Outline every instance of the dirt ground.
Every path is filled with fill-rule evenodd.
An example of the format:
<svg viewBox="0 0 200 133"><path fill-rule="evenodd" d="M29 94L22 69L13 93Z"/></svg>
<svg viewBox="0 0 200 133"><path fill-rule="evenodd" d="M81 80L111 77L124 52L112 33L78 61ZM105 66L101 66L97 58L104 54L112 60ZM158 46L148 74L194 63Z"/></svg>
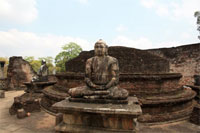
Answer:
<svg viewBox="0 0 200 133"><path fill-rule="evenodd" d="M0 101L1 102L0 107L0 133L54 133L55 117L43 111L39 112L31 113L31 115L30 116L23 119L17 119L17 118L14 114L12 117L9 113L9 109L11 106L13 102L15 96L18 96L24 93L24 91L7 91L5 94L5 98L1 98ZM156 125L152 126L148 126L141 124L139 124L138 128L138 132L141 133L200 133L200 126L195 125L187 121L179 121L181 122L176 122L168 124Z"/></svg>

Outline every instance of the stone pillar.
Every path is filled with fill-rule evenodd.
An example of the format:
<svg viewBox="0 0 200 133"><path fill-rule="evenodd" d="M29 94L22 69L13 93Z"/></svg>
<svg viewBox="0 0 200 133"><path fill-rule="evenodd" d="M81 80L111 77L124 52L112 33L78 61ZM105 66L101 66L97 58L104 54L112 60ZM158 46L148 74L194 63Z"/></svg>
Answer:
<svg viewBox="0 0 200 133"><path fill-rule="evenodd" d="M3 79L4 77L4 69L5 61L0 61L0 79Z"/></svg>

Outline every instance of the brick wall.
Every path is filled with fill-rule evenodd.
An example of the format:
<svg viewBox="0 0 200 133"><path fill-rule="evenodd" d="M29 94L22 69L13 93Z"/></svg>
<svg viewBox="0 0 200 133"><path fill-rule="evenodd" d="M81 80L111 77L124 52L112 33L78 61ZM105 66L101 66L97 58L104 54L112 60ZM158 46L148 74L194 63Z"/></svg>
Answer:
<svg viewBox="0 0 200 133"><path fill-rule="evenodd" d="M183 76L180 82L180 84L184 85L188 84L193 85L194 80L193 77L195 75L199 75L200 73L200 43L196 43L196 44L185 45L177 47L167 48L154 49L146 50L152 54L157 55L164 58L168 60L170 64L170 72L177 73L182 73Z"/></svg>

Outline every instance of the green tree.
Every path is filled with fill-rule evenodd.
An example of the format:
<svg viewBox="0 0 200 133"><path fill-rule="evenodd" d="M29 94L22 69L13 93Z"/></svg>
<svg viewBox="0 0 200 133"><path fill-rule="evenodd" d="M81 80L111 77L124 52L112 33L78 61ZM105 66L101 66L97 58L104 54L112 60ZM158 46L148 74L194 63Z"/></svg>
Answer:
<svg viewBox="0 0 200 133"><path fill-rule="evenodd" d="M39 71L37 70L39 70L41 65L41 61L44 59L45 60L47 65L49 69L49 74L53 74L52 73L55 68L55 66L53 64L53 57L47 56L49 57L40 57L36 60L33 56L26 56L25 55L24 60L28 61L31 65L34 71L37 72Z"/></svg>
<svg viewBox="0 0 200 133"><path fill-rule="evenodd" d="M69 42L71 43L66 44L63 46L62 47L62 51L55 57L55 61L56 67L58 72L62 72L65 71L65 62L66 62L78 56L79 54L82 50L82 48L77 44L73 42Z"/></svg>
<svg viewBox="0 0 200 133"><path fill-rule="evenodd" d="M35 72L37 72L39 69L41 65L41 62L38 60L34 60L36 59L32 56L25 56L24 59L25 60L29 62Z"/></svg>
<svg viewBox="0 0 200 133"><path fill-rule="evenodd" d="M34 57L35 56L25 56L23 59L29 62L29 63L35 60Z"/></svg>

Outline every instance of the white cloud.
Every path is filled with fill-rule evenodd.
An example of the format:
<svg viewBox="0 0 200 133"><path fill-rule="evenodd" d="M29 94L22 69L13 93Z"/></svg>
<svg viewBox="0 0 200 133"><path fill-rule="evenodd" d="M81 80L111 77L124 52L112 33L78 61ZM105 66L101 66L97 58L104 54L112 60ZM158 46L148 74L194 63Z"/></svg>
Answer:
<svg viewBox="0 0 200 133"><path fill-rule="evenodd" d="M122 46L135 48L140 49L144 49L161 48L174 47L188 44L192 44L196 41L192 41L191 43L191 40L198 40L196 36L196 38L190 35L190 32L183 32L185 33L181 33L179 38L177 40L165 41L159 41L155 42L150 39L146 37L139 37L138 39L134 39L124 36L118 36L114 38L111 42L109 46ZM180 40L182 41L177 41Z"/></svg>
<svg viewBox="0 0 200 133"><path fill-rule="evenodd" d="M141 4L145 7L148 8L152 9L151 8L155 10L155 11L159 16L168 15L169 13L168 5L161 3L157 2L159 1L153 0L140 0Z"/></svg>
<svg viewBox="0 0 200 133"><path fill-rule="evenodd" d="M155 6L155 0L142 0L140 1L143 6L147 8L151 8Z"/></svg>
<svg viewBox="0 0 200 133"><path fill-rule="evenodd" d="M80 45L83 49L84 50L93 50L93 47L95 42L90 43L85 39L77 37L66 36L47 34L38 34L30 32L22 32L15 29L11 29L13 30L5 31L0 31L0 49L1 47L0 57L19 56L28 56L43 57L50 56L54 57L61 51L61 47L65 44L69 43L70 42L74 42ZM191 40L195 40L195 36L197 41L197 37L195 35L194 37L190 35L190 32L186 32L179 35L181 39L177 39L182 41L179 41L173 40L170 42L154 42L148 38L144 37L139 37L138 39L134 39L124 36L118 36L111 40L112 41L107 40L109 46L123 46L136 48L141 49L159 48L166 47L170 47L182 45L191 43Z"/></svg>
<svg viewBox="0 0 200 133"><path fill-rule="evenodd" d="M38 11L36 7L36 0L0 0L0 21L16 23L24 24L25 23L29 23L36 19L38 14Z"/></svg>
<svg viewBox="0 0 200 133"><path fill-rule="evenodd" d="M182 0L170 2L154 0L140 0L141 3L144 7L153 9L158 15L171 18L176 20L180 20L185 19L187 21L191 21L191 19L194 19L194 12L200 9L200 0Z"/></svg>
<svg viewBox="0 0 200 133"><path fill-rule="evenodd" d="M82 4L88 4L88 0L77 0Z"/></svg>
<svg viewBox="0 0 200 133"><path fill-rule="evenodd" d="M173 9L172 11L175 17L182 17L189 18L194 17L194 12L200 9L200 1L198 0L189 0L191 1L186 0L182 0L181 4L175 3L174 2L172 3Z"/></svg>
<svg viewBox="0 0 200 133"><path fill-rule="evenodd" d="M153 46L151 41L148 39L144 37L141 37L135 40L133 39L131 39L125 36L116 36L118 37L114 38L109 46L123 46L136 48L141 49L145 49L152 48L152 46Z"/></svg>
<svg viewBox="0 0 200 133"><path fill-rule="evenodd" d="M185 32L181 34L181 38L187 40L188 40L192 38L191 34L187 33L189 32Z"/></svg>
<svg viewBox="0 0 200 133"><path fill-rule="evenodd" d="M43 35L33 33L31 32L21 32L15 29L11 29L13 30L5 31L0 31L0 43L1 51L0 56L31 56L40 57L51 56L55 57L61 50L61 47L65 44L69 43L70 42L74 42L80 45L83 49L84 50L90 50L94 47L93 46L88 44L90 43L84 39L83 39L76 37L65 36L61 36L46 34L41 34Z"/></svg>
<svg viewBox="0 0 200 133"><path fill-rule="evenodd" d="M120 24L116 29L116 31L121 32L128 30L127 29L125 26Z"/></svg>

